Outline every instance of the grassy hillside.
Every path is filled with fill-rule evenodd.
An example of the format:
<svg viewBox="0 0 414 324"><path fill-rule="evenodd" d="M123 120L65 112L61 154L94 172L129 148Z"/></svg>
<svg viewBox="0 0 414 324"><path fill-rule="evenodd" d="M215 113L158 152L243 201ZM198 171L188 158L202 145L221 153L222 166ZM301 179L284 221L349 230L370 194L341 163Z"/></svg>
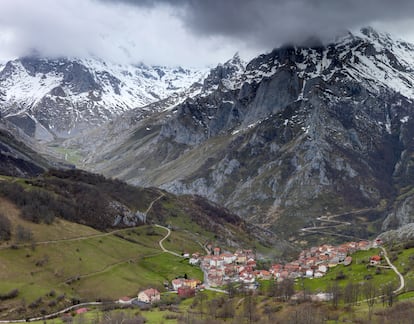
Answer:
<svg viewBox="0 0 414 324"><path fill-rule="evenodd" d="M53 170L41 176L25 179L0 176L0 296L1 301L0 318L19 318L51 312L78 301L115 300L122 296L135 296L139 290L153 286L163 291L165 281L184 276L202 279L202 273L198 267L189 266L188 261L161 251L159 242L167 233L165 229L153 225L158 224L170 226L172 233L164 243L166 248L177 253L188 252L204 252L204 245L210 242L232 250L239 246L256 248L259 252L272 252L271 248L263 246L249 234L246 223L226 210L199 197L188 196L178 197L153 188L147 189L131 187L119 181L109 180L99 176L76 170L64 171ZM113 224L119 214L130 217L137 212L146 213L147 223L132 227L123 223ZM123 207L111 210L114 204Z"/></svg>
<svg viewBox="0 0 414 324"><path fill-rule="evenodd" d="M333 323L337 321L345 321L365 323L392 323L392 319L411 316L413 312L406 313L405 308L412 309L413 304L404 300L414 297L412 292L406 292L394 298L392 307L388 305L387 298L383 303L379 297L370 310L367 303L364 290L364 283L372 283L376 288L375 296L381 295L383 287L390 283L397 286L397 278L391 270L383 268L379 274L376 267L366 267L369 256L379 253L377 249L362 251L353 254L354 263L347 267L339 266L332 269L327 276L321 279L298 281L295 290L299 291L304 287L310 292L328 291L333 284L338 283L339 295L338 303L335 307L332 301L324 303L307 301L285 302L277 294L277 285L266 281L261 282L261 288L252 295L241 292L237 292L231 296L220 294L201 293L194 298L182 301L172 298L172 305L141 311L137 309L126 309L107 312L98 307L81 316L77 314L75 321L89 320L93 322L106 316L116 317L122 313L128 319L139 315L145 317L148 323L180 323L186 320L203 323L216 323L237 321L242 322L279 323L304 323L310 315L313 320L308 323ZM150 226L145 226L137 229L125 229L113 234L102 237L100 243L98 238L86 239L71 246L66 242L56 243L68 253L75 255L71 262L77 263L79 271L84 270L86 274L71 284L60 284L57 294L65 292L72 297L87 296L92 300L106 295L109 300L115 298L107 292L111 291L117 296L136 293L138 287L155 286L162 290L162 282L184 274L195 277L199 275L196 268L189 267L186 262L168 254L160 253L157 242L164 234L162 229ZM113 265L107 260L107 270L94 270L102 265L101 255L95 257L89 256L91 265L82 264L76 257L88 254L88 248L93 246L94 251L110 243L111 247L104 259L113 258L120 245L124 250L119 265ZM394 248L389 254L399 268L403 265L408 265L414 252L414 248L409 247L400 249ZM141 239L142 245L136 245L135 260L124 263L122 259L128 255L129 244L120 244L119 235L130 241ZM27 285L31 291L25 295L21 293L18 298L35 298L32 291L37 289L36 282L53 262L51 257L50 264L38 269L39 273L34 274L31 285ZM359 284L358 303L346 302L346 287L350 283ZM50 296L50 285L41 291L43 301L41 307L47 310L46 304L58 298ZM179 251L180 239L176 245L171 237L170 248ZM45 251L34 252L28 247L24 252L42 256ZM61 323L60 319L47 321L53 323ZM407 279L412 276L410 270L405 274ZM47 252L53 256L54 247ZM184 232L180 232L176 237L183 237ZM414 289L409 284L405 290ZM366 275L371 275L371 279L367 279ZM340 278L341 273L346 276Z"/></svg>
<svg viewBox="0 0 414 324"><path fill-rule="evenodd" d="M64 219L68 221L89 226L99 230L107 230L117 228L123 228L142 224L141 220L136 217L136 213L146 214L146 223L154 224L171 225L178 229L206 235L216 240L236 245L241 243L250 244L253 238L249 236L247 224L237 216L227 210L200 197L192 196L177 197L155 188L144 188L132 187L118 180L107 179L102 176L77 170L60 171L56 170L51 170L41 176L34 178L22 179L0 176L0 197L4 197L15 204L24 219L37 223L53 224L55 219Z"/></svg>
<svg viewBox="0 0 414 324"><path fill-rule="evenodd" d="M202 280L202 272L196 267L190 266L187 260L176 257L161 251L158 241L167 234L165 230L149 225L131 229L125 229L112 233L99 233L91 228L58 220L55 225L60 225L59 238L53 237L53 241L43 241L46 231L56 229L48 225L40 225L13 219L13 226L21 225L32 232L33 238L30 242L21 244L4 244L0 250L0 294L4 295L17 289L18 293L16 297L3 301L0 316L10 318L9 310L13 310L13 316L18 317L39 314L43 311L49 312L70 304L74 300L86 301L103 300L115 300L124 295L135 296L139 290L150 286L163 290L163 282L184 275ZM171 240L168 248L181 253L180 247ZM186 246L191 253L201 249L196 247ZM17 239L13 234L12 243ZM2 203L2 210L6 206Z"/></svg>
<svg viewBox="0 0 414 324"><path fill-rule="evenodd" d="M352 255L353 261L351 265L347 266L339 265L334 268L330 269L327 275L319 279L305 279L296 285L298 289L304 287L310 291L315 293L327 291L332 284L337 283L340 288L343 288L350 283L355 284L359 284L370 281L379 289L385 284L391 283L395 287L399 287L399 281L397 276L392 269L389 269L386 265L385 261L383 261L383 267L380 268L376 267L368 267L370 256L379 254L380 250L378 249L372 249L368 251L358 251Z"/></svg>

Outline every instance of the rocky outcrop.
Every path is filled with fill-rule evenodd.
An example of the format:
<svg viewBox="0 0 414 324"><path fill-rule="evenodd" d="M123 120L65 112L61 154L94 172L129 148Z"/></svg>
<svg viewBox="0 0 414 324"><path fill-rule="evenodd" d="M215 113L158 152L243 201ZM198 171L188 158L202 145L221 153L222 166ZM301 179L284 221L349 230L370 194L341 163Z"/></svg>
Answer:
<svg viewBox="0 0 414 324"><path fill-rule="evenodd" d="M15 131L12 126L0 119L0 174L2 175L18 177L27 177L36 176L44 172L49 168L53 167L64 166L52 161L49 161L30 147L26 145L24 135L19 138L14 135Z"/></svg>
<svg viewBox="0 0 414 324"><path fill-rule="evenodd" d="M397 204L396 208L389 213L384 221L382 229L385 230L391 228L397 228L414 222L414 196L410 196L401 202Z"/></svg>
<svg viewBox="0 0 414 324"><path fill-rule="evenodd" d="M410 223L405 225L396 230L390 230L380 234L378 237L380 239L384 242L389 243L402 243L407 242L414 239L414 223Z"/></svg>

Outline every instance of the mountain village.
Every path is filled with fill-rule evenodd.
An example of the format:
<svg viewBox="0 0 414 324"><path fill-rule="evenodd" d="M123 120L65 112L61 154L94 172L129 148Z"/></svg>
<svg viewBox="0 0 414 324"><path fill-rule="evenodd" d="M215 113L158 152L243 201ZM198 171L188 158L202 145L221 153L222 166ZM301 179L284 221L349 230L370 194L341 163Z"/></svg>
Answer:
<svg viewBox="0 0 414 324"><path fill-rule="evenodd" d="M177 278L165 286L171 291L175 292L182 298L194 297L197 291L207 289L224 292L225 290L217 289L233 283L239 284L242 289L253 290L259 288L259 280L275 280L279 282L287 279L308 278L320 278L326 275L330 269L340 264L348 267L353 261L350 255L358 251L365 251L381 246L382 242L379 238L373 241L348 242L337 246L326 244L304 250L299 255L298 259L284 264L280 263L273 264L268 270L262 269L257 269L256 254L251 250L239 249L232 253L226 251L222 252L221 248L208 245L206 250L211 252L203 257L199 252L191 254L183 253L183 257L188 258L191 265L199 266L204 274L204 282L195 279ZM161 294L158 290L151 288L140 292L137 299L138 302L151 304L160 301ZM376 266L381 263L382 255L371 255L369 266ZM134 300L126 297L118 302L122 303L129 303Z"/></svg>

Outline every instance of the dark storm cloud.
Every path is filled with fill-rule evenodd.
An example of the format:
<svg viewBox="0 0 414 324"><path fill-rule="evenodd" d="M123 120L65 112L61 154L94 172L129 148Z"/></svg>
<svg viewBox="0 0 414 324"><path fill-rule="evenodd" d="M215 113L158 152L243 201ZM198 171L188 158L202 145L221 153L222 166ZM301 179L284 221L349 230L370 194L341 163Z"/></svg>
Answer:
<svg viewBox="0 0 414 324"><path fill-rule="evenodd" d="M413 18L414 10L414 1L410 0L271 0L100 0L107 3L128 3L136 6L154 8L160 5L167 5L177 10L177 14L191 32L207 36L216 35L239 39L247 42L270 46L286 42L299 42L316 35L322 39L330 38L345 30L377 23L385 23Z"/></svg>
<svg viewBox="0 0 414 324"><path fill-rule="evenodd" d="M323 40L331 38L346 29L355 29L362 26L373 25L410 41L414 41L414 1L398 0L35 0L0 0L0 62L10 58L36 52L46 56L94 56L122 63L134 63L142 61L149 64L188 65L197 66L212 65L227 60L237 51L247 59L287 42L300 42L316 36Z"/></svg>
<svg viewBox="0 0 414 324"><path fill-rule="evenodd" d="M93 0L38 0L34 1L22 0L0 0L0 64L9 59L35 52L48 57L65 56L86 57L93 56L120 63L131 63L144 62L148 64L156 64L198 66L213 64L228 58L243 45L236 42L228 42L224 43L217 37L198 37L188 31L176 15L176 11L166 7L162 8L149 8L138 7L134 8L127 4L120 3L114 6L103 1Z"/></svg>

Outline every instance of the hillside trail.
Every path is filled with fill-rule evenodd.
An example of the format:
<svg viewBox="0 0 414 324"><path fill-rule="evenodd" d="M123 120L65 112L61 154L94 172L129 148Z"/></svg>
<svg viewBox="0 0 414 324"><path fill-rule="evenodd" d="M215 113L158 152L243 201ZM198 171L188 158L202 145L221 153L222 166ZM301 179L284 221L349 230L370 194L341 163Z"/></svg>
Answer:
<svg viewBox="0 0 414 324"><path fill-rule="evenodd" d="M164 247L163 244L164 240L166 240L171 234L171 230L168 228L161 225L155 224L156 227L164 229L168 232L167 233L159 242L159 245L163 252L165 252L181 258L185 258L182 255L175 252L169 250Z"/></svg>
<svg viewBox="0 0 414 324"><path fill-rule="evenodd" d="M55 240L39 241L34 242L36 246L37 245L43 245L59 243L66 242L73 242L91 239L95 238L99 238L109 236L128 230L129 230L141 227L139 226L135 227L132 227L115 230L103 233L88 235L87 235L71 238ZM159 196L152 201L151 202L149 206L145 212L147 215L152 208L155 202L156 202L165 196L165 193L160 192L160 196ZM28 247L32 246L32 243L24 243L20 244L14 244L15 247ZM0 250L4 249L8 249L11 247L9 246L2 246L1 245Z"/></svg>
<svg viewBox="0 0 414 324"><path fill-rule="evenodd" d="M138 258L132 259L128 258L111 264L106 265L103 269L78 276L77 278L82 279L80 278L85 278L101 274L117 266L127 263L135 262L143 257ZM171 233L169 229L163 226L155 224L154 226L167 230L167 235L165 236L158 242L160 247L163 252L166 252L182 258L183 256L179 254L169 250L165 249L163 245L163 241L168 238ZM166 195L162 192L161 195L152 201L147 209L145 213L147 214L152 208L155 202L156 202ZM113 231L109 233L104 234L109 235L123 230L116 230L118 231ZM74 278L69 278L64 281L60 284L62 284ZM159 253L156 254L144 256L146 257L155 256L159 254ZM84 238L87 239L88 237Z"/></svg>
<svg viewBox="0 0 414 324"><path fill-rule="evenodd" d="M164 192L160 192L160 196L155 199L151 202L149 206L145 212L145 214L148 214L149 212L152 208L155 202L156 202L161 199L165 196L165 193Z"/></svg>
<svg viewBox="0 0 414 324"><path fill-rule="evenodd" d="M389 267L390 268L394 271L399 278L400 282L400 286L392 292L394 293L392 294L399 294L405 287L405 279L401 273L398 270L391 262L388 257L387 252L384 247L380 246L381 251L382 249L383 255ZM374 299L380 299L384 297L386 295L378 295L380 296L375 296ZM360 303L365 302L366 302L370 299L366 299L359 301Z"/></svg>
<svg viewBox="0 0 414 324"><path fill-rule="evenodd" d="M158 242L160 247L162 251L173 255L178 257L183 258L183 256L175 252L169 250L164 247L163 243L171 234L171 230L168 228L164 226L158 224L154 224L155 227L161 228L167 231L167 234ZM155 203L159 200L163 198L165 195L165 193L161 192L160 196L153 200L150 204L145 213L148 214L148 213L152 208L154 204Z"/></svg>
<svg viewBox="0 0 414 324"><path fill-rule="evenodd" d="M0 323L23 323L27 322L44 321L48 319L50 319L58 317L58 316L76 309L88 306L98 306L106 304L110 304L114 302L107 303L101 302L85 302L87 303L83 303L71 306L64 309L56 312L38 317L25 319L9 320L0 320ZM114 303L118 303L117 301Z"/></svg>
<svg viewBox="0 0 414 324"><path fill-rule="evenodd" d="M401 273L398 270L391 262L384 247L380 247L383 253L383 255L385 259L390 267L396 274L399 278L400 282L400 286L395 290L392 292L395 294L397 294L401 292L405 287L405 279Z"/></svg>

